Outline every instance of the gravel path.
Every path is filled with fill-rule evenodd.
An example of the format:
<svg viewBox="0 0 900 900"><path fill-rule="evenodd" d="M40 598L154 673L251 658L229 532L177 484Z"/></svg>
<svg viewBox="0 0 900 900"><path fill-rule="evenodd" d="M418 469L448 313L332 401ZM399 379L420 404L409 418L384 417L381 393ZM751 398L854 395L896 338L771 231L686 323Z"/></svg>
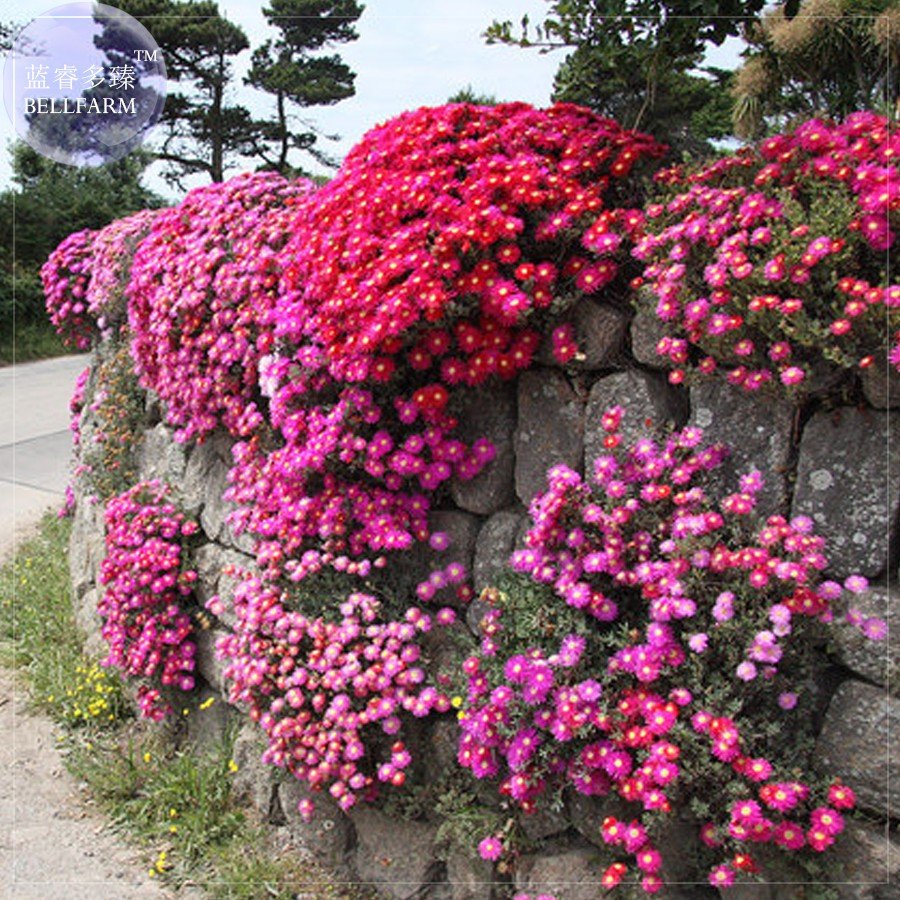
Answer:
<svg viewBox="0 0 900 900"><path fill-rule="evenodd" d="M0 897L21 900L164 900L172 896L149 878L145 864L106 828L104 820L85 806L76 782L68 773L57 750L53 726L47 718L27 712L24 692L9 672L0 670L0 733L6 737L0 744Z"/></svg>
<svg viewBox="0 0 900 900"><path fill-rule="evenodd" d="M0 899L5 900L160 900L173 896L148 878L146 863L105 828L104 820L85 806L76 783L66 770L57 749L53 726L48 718L27 712L25 692L9 672L0 670ZM30 530L46 506L59 506L67 477L70 442L67 407L75 376L85 366L85 357L70 357L0 369L0 560L10 554L14 543Z"/></svg>

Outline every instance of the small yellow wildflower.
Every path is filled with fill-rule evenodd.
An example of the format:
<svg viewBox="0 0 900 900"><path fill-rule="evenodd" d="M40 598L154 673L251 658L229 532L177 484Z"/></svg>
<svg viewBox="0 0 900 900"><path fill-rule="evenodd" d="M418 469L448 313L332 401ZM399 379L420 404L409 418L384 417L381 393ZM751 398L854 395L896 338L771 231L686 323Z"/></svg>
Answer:
<svg viewBox="0 0 900 900"><path fill-rule="evenodd" d="M233 759L229 761L228 766L229 772L233 774L237 772L239 768L238 764L237 764Z"/></svg>
<svg viewBox="0 0 900 900"><path fill-rule="evenodd" d="M215 701L215 697L210 697L205 700L199 705L199 710L204 711L212 706Z"/></svg>
<svg viewBox="0 0 900 900"><path fill-rule="evenodd" d="M150 762L152 758L152 754L149 752L145 752L143 755L143 759L144 763L148 763Z"/></svg>

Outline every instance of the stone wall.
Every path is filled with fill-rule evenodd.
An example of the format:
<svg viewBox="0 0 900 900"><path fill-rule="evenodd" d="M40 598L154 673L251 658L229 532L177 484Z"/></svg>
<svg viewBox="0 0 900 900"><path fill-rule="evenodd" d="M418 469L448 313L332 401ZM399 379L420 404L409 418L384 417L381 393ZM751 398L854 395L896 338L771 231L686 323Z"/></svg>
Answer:
<svg viewBox="0 0 900 900"><path fill-rule="evenodd" d="M900 458L895 452L900 414L900 386L871 374L865 386L866 404L847 408L791 407L768 397L755 398L717 381L676 389L656 367L652 321L631 320L619 309L586 300L572 315L584 358L564 373L547 358L513 384L477 392L462 419L462 434L485 435L497 446L496 461L472 481L451 486L451 505L432 513L435 529L450 533L454 557L472 567L476 590L489 584L524 534L528 501L543 487L547 467L559 461L581 471L602 445L599 412L616 402L654 429L689 423L704 427L707 438L730 445L734 452L717 476L723 481L754 466L766 475L763 512L810 515L826 539L833 578L859 571L873 583L860 605L900 626L900 601L893 591L898 564L897 534L900 509ZM382 896L489 900L509 895L512 886L536 893L554 888L559 900L585 900L599 896L595 847L601 844L598 828L609 807L574 795L564 811L530 817L523 823L541 851L520 858L514 871L498 876L486 863L437 844L438 821L429 813L409 820L373 807L357 807L349 817L319 797L319 817L307 825L295 810L305 788L259 762L262 745L254 725L219 701L203 716L186 716L190 738L201 742L219 733L232 714L241 725L235 750L237 790L274 826L285 830L302 851L329 865L341 877L377 885ZM822 652L819 755L824 770L842 777L856 789L866 820L853 819L839 851L846 883L836 887L840 898L898 898L900 888L886 883L900 869L900 854L892 815L900 808L900 758L890 752L890 735L900 734L900 683L897 678L898 654L889 642L872 643L849 636ZM155 402L148 397L146 421L136 453L140 478L160 477L179 489L181 506L201 523L204 541L196 555L201 602L217 593L227 600L234 584L226 572L229 565L252 566L250 538L234 536L227 523L228 504L222 499L230 457L229 440L220 434L197 446L175 444ZM72 535L71 562L77 617L93 648L100 651L97 572L104 553L102 510L79 496ZM456 724L451 716L422 729L424 778L439 776L455 759ZM191 705L226 694L221 663L214 656L215 639L229 624L228 616L199 635L198 659L202 685ZM793 884L736 888L728 895L751 898L822 896ZM678 858L689 858L691 837L676 820L668 840ZM666 897L716 896L710 887L683 885L666 888ZM83 445L91 439L90 409L82 419ZM684 879L676 864L667 879ZM410 566L428 564L413 557ZM468 618L477 618L477 602Z"/></svg>

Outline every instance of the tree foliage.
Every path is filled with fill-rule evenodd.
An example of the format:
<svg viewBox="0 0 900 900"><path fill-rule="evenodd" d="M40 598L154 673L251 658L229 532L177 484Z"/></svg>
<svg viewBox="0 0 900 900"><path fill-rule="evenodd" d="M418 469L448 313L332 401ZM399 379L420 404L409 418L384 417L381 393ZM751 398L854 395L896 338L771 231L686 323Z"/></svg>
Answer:
<svg viewBox="0 0 900 900"><path fill-rule="evenodd" d="M783 8L772 9L745 32L749 47L735 79L735 130L740 136L752 138L786 126L793 120L824 115L842 118L856 109L873 108L888 114L896 104L900 93L900 3L896 0L804 0L795 18L788 18Z"/></svg>
<svg viewBox="0 0 900 900"><path fill-rule="evenodd" d="M293 150L302 150L327 163L315 146L320 134L309 122L297 121L290 109L334 104L354 94L354 74L339 56L321 53L333 44L357 38L353 26L364 8L354 0L274 0L262 12L279 34L254 50L246 83L275 99L274 115L261 117L235 98L235 62L251 46L244 30L223 15L216 0L121 0L119 6L144 24L157 41L165 59L170 86L162 121L165 136L157 157L169 163L168 178L180 187L185 177L200 173L219 183L237 158L257 159L262 166L290 174L298 171L290 157Z"/></svg>
<svg viewBox="0 0 900 900"><path fill-rule="evenodd" d="M466 103L478 105L497 105L499 102L495 95L477 92L471 84L467 84L466 86L458 90L448 98L447 103Z"/></svg>
<svg viewBox="0 0 900 900"><path fill-rule="evenodd" d="M291 113L291 105L302 108L331 105L353 96L355 75L337 54L319 55L325 48L357 39L355 24L364 9L356 0L271 0L270 6L263 8L263 16L280 33L276 39L267 41L254 51L247 83L275 97L276 113L275 121L258 123L254 140L254 152L267 166L287 175L297 171L290 163L290 152L295 149L306 151L325 164L332 162L314 146L320 134L308 121L300 121L301 128L297 129Z"/></svg>
<svg viewBox="0 0 900 900"><path fill-rule="evenodd" d="M23 142L13 146L13 187L0 192L0 324L5 335L12 329L14 313L19 324L44 320L44 306L38 271L52 249L71 232L87 228L99 228L118 218L143 208L162 205L162 199L141 185L141 175L151 159L146 153L136 152L103 167L71 167L46 159Z"/></svg>
<svg viewBox="0 0 900 900"><path fill-rule="evenodd" d="M153 36L162 51L170 84L161 124L165 136L156 156L171 164L168 171L171 182L180 185L184 176L205 172L214 182L223 180L229 157L251 151L252 117L246 108L230 101L228 88L233 76L233 63L238 54L250 46L245 31L222 15L215 0L121 0L119 7L142 23Z"/></svg>
<svg viewBox="0 0 900 900"><path fill-rule="evenodd" d="M730 133L730 98L727 90L728 74L721 70L700 68L705 47L739 34L743 26L763 9L763 0L551 0L545 20L534 28L526 15L518 29L510 22L494 22L485 33L487 41L536 48L542 53L561 48L570 50L555 76L553 99L581 103L630 127L643 129L669 144L678 153L698 154L709 149L708 141Z"/></svg>

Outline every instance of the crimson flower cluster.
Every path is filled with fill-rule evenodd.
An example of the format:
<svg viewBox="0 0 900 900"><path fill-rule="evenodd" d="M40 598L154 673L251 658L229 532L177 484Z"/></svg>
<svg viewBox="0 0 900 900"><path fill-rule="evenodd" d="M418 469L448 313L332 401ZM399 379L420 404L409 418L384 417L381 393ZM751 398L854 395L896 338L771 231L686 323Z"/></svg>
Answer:
<svg viewBox="0 0 900 900"><path fill-rule="evenodd" d="M186 607L190 604L197 573L186 565L184 547L198 528L197 524L180 513L169 499L170 489L160 481L141 482L107 502L105 513L107 555L101 566L100 581L106 588L97 608L104 621L101 632L109 647L109 654L104 663L145 681L138 690L138 704L143 715L159 720L170 711L163 694L174 688L186 691L193 689L196 645L192 639L193 624Z"/></svg>
<svg viewBox="0 0 900 900"><path fill-rule="evenodd" d="M569 104L541 112L521 103L487 107L458 104L407 113L369 132L348 157L335 179L308 199L300 226L276 259L284 273L270 314L276 349L260 361L260 388L269 401L269 424L281 441L274 449L264 433L239 446L229 497L240 505L234 526L261 536L260 562L275 574L290 560L290 577L298 578L325 559L377 560L384 551L403 550L427 538L426 517L431 496L452 477L472 478L492 459L493 450L485 440L469 446L454 438L453 397L494 377L510 379L530 365L541 340L530 324L541 311L557 311L614 280L625 251L619 247L640 229L641 215L614 203L635 163L660 152L652 140ZM272 271L267 259L259 271Z"/></svg>
<svg viewBox="0 0 900 900"><path fill-rule="evenodd" d="M440 321L479 318L509 327L524 325L532 312L561 304L574 293L593 293L616 278L618 245L641 224L639 211L618 208L627 177L637 163L662 153L653 140L568 103L540 111L520 102L487 107L458 104L409 111L370 131L349 154L336 178L316 195L311 205L306 230L297 234L285 249L285 275L275 312L276 335L324 353L329 373L342 381L361 381L373 372L381 356L394 357L396 337ZM479 380L492 373L504 351L502 347L468 375ZM455 354L433 350L418 363L425 368Z"/></svg>
<svg viewBox="0 0 900 900"><path fill-rule="evenodd" d="M354 579L378 577L391 555L431 539L427 516L434 497L453 478L474 478L495 454L484 438L468 444L456 437L458 397L492 378L511 379L530 365L541 341L535 324L612 281L641 222L640 213L617 206L633 165L660 152L651 140L570 105L539 112L521 103L492 107L456 105L410 112L368 133L348 157L336 179L308 198L284 249L258 266L260 276L282 270L275 301L266 315L274 340L260 342L259 387L268 414L265 426L237 445L227 498L238 504L231 525L255 536L260 575L245 584L235 640L222 646L237 662L230 670L240 695L258 676L259 648L269 644L267 607L289 587L328 570ZM464 598L470 591L463 566L456 564L435 573L416 590L422 601L449 590ZM303 731L292 725L284 734L269 733L272 752L281 759L291 746L302 754ZM286 696L271 662L268 692L256 699L259 708L280 704ZM341 776L334 783L350 803L359 791ZM295 765L295 773L309 780L312 770Z"/></svg>
<svg viewBox="0 0 900 900"><path fill-rule="evenodd" d="M481 621L481 651L466 660L467 700L462 712L458 760L478 778L499 777L501 792L532 813L541 795L563 786L591 797L615 794L634 805L634 820L607 819L601 837L621 857L602 877L610 888L624 878L630 858L647 893L661 889L663 858L648 836L653 819L670 813L674 799L736 795L745 806L716 810L700 836L721 855L710 881L723 885L738 872L757 872L750 845L769 842L785 850L824 850L843 827L837 806L852 806L852 792L833 785L841 800L822 800L815 788L778 773L794 769L795 758L766 758L745 735L766 719L799 715L798 688L814 629L832 623L840 594L866 590L866 579L853 575L842 585L821 578L827 563L822 539L814 534L810 519L773 516L757 527L751 517L762 481L757 471L742 477L738 491L715 503L704 493L703 475L721 463L723 448L702 446L702 430L689 427L660 442L645 437L629 448L620 447L621 407L603 414L607 452L595 460L588 482L563 465L550 469L548 490L533 501L525 548L514 552L510 565L528 579L485 598L493 602ZM885 623L849 609L846 620L872 638L884 638ZM481 850L499 857L504 848L492 845Z"/></svg>
<svg viewBox="0 0 900 900"><path fill-rule="evenodd" d="M828 385L834 375L868 368L885 356L900 370L900 285L889 283L888 254L900 225L900 173L897 166L900 139L884 117L861 111L834 125L813 118L793 130L688 173L679 168L664 170L655 177L670 197L646 207L647 233L633 253L647 264L642 278L656 299L656 313L666 332L656 349L673 367L669 380L679 384L689 369L705 374L720 370L730 382L752 392L771 384L799 397Z"/></svg>
<svg viewBox="0 0 900 900"><path fill-rule="evenodd" d="M61 242L41 268L41 276L47 312L58 333L67 345L79 350L87 350L96 334L96 326L88 312L87 289L91 277L93 262L92 256L95 231L86 229L70 235Z"/></svg>
<svg viewBox="0 0 900 900"><path fill-rule="evenodd" d="M176 439L201 438L222 423L235 437L248 435L262 420L255 405L258 358L271 347L271 333L259 326L270 304L277 271L276 253L295 229L296 208L312 192L313 184L303 179L289 181L273 172L241 175L227 182L193 189L178 206L158 213L147 237L141 241L134 256L127 292L133 352L143 384L155 390L166 403L168 421L179 428Z"/></svg>

